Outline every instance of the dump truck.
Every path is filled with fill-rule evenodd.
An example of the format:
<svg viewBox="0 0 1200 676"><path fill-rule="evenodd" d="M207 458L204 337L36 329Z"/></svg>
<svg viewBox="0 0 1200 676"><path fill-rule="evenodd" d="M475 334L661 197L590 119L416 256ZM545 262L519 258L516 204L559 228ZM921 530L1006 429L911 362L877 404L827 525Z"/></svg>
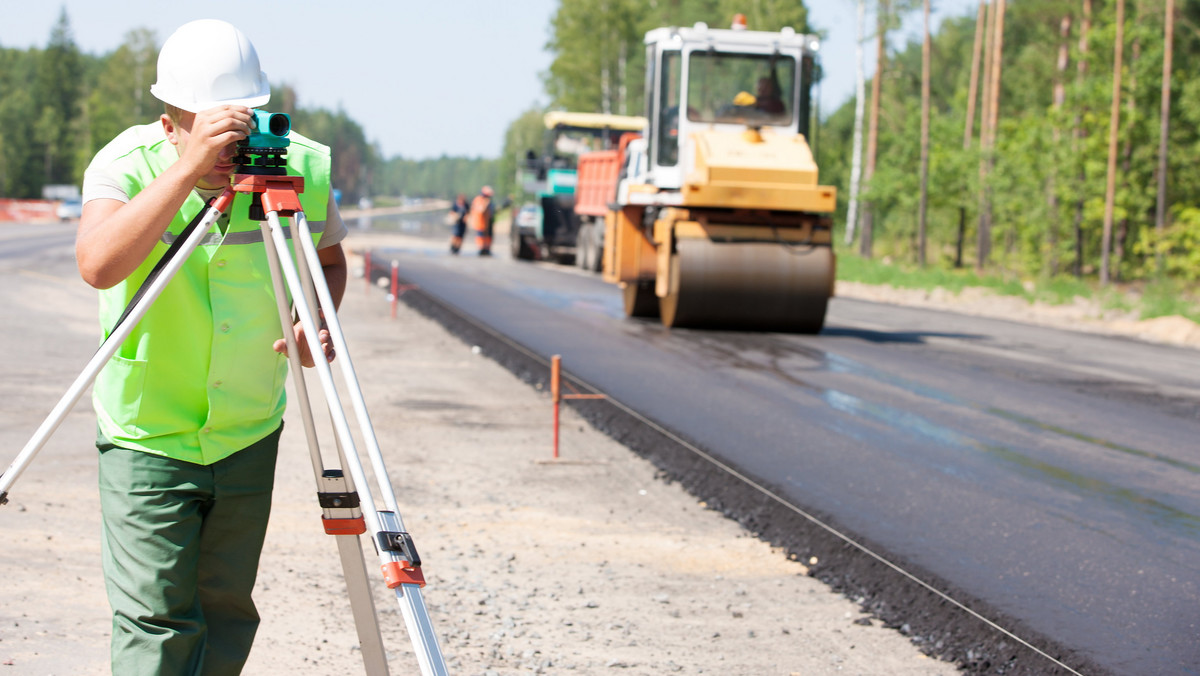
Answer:
<svg viewBox="0 0 1200 676"><path fill-rule="evenodd" d="M808 142L812 114L811 95L819 46L817 38L786 28L778 32L713 29L700 22L691 28L665 27L647 32L646 125L639 137L627 137L615 156L592 153L580 157L580 174L618 167L615 179L595 193L604 196L603 278L622 288L626 316L659 318L664 326L820 332L833 291L835 266L831 230L837 190L818 184L818 169ZM590 214L596 205L586 198L578 208Z"/></svg>
<svg viewBox="0 0 1200 676"><path fill-rule="evenodd" d="M616 148L591 152L581 156L577 170L575 213L579 221L577 237L577 250L576 261L581 269L593 272L601 272L604 246L605 218L616 199L617 188L628 155L628 146L642 137L638 132L627 132L620 137Z"/></svg>
<svg viewBox="0 0 1200 676"><path fill-rule="evenodd" d="M515 220L509 234L513 257L522 260L544 259L567 263L577 258L579 220L575 212L576 166L579 156L585 153L614 147L620 135L628 131L644 129L646 122L643 117L560 111L550 111L543 116L546 129L544 147L540 154L531 149L517 163L517 184L534 197L534 201L520 206L516 213L522 217Z"/></svg>

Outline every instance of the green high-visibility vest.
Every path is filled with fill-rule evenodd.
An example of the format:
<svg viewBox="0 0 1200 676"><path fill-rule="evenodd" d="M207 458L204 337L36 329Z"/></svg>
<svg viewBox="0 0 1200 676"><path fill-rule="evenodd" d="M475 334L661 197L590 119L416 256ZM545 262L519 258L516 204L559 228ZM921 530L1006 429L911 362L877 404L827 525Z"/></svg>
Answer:
<svg viewBox="0 0 1200 676"><path fill-rule="evenodd" d="M228 212L229 224L211 230L96 379L92 394L101 435L116 445L200 464L212 464L265 437L280 425L284 411L287 358L273 351L273 342L283 336L260 225L248 218L250 195L239 193ZM102 165L109 174L122 176L131 199L179 157L173 145L168 142L159 123L130 128L99 152L88 171ZM330 185L330 157L329 148L293 133L287 155L288 173L306 178L300 199L305 215L316 231L325 222ZM105 338L156 262L169 245L204 206L204 200L192 192L154 250L133 274L116 286L100 292L100 323Z"/></svg>

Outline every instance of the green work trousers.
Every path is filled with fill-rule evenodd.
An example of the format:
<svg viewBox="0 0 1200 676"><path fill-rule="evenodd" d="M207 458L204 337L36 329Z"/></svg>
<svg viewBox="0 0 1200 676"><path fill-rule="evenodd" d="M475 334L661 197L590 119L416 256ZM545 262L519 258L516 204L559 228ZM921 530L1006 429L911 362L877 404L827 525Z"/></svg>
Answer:
<svg viewBox="0 0 1200 676"><path fill-rule="evenodd" d="M269 515L280 430L213 465L199 465L125 448L100 448L99 481L103 525L102 556L107 592L113 612L111 659L113 674L179 676L239 674L247 658L260 620L251 597Z"/></svg>

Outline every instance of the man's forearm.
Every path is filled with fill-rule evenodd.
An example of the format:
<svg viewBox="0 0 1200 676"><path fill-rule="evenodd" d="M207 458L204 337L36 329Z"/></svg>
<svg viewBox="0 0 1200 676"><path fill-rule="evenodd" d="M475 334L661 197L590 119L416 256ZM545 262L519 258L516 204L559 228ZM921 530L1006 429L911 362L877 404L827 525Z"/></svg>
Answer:
<svg viewBox="0 0 1200 676"><path fill-rule="evenodd" d="M318 250L318 257L322 265L322 272L334 303L335 309L340 306L346 288L348 276L347 262L344 251L340 243Z"/></svg>

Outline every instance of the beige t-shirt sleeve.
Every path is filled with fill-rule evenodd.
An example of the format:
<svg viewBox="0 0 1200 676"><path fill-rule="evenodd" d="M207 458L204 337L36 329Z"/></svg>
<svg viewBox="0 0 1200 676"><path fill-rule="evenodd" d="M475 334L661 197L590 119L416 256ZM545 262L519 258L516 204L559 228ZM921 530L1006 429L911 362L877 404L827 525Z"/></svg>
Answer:
<svg viewBox="0 0 1200 676"><path fill-rule="evenodd" d="M322 233L317 245L318 250L341 242L349 232L342 219L333 195L332 188L328 199L327 214Z"/></svg>

